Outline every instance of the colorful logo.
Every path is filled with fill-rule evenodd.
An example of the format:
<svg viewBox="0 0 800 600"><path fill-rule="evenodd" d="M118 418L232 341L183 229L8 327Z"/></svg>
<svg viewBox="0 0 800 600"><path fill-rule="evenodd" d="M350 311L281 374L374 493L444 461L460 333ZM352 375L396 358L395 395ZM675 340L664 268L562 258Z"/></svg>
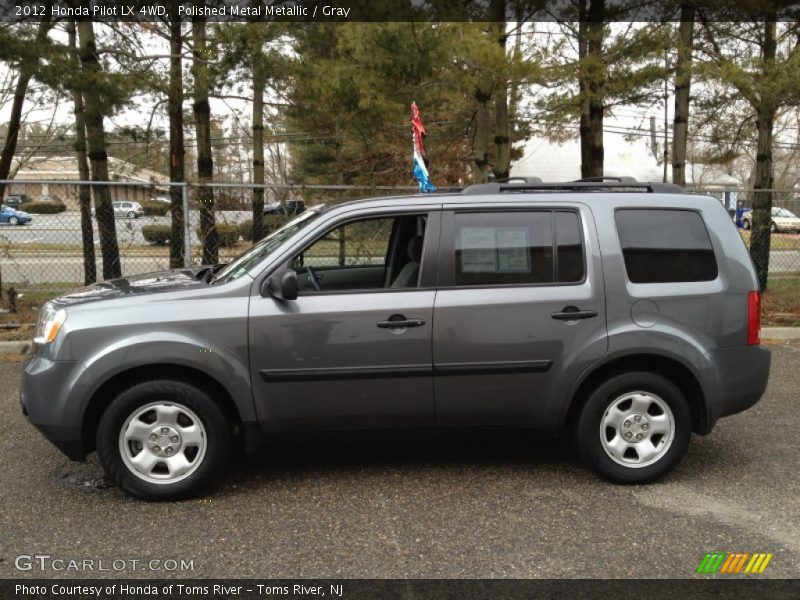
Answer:
<svg viewBox="0 0 800 600"><path fill-rule="evenodd" d="M703 574L759 574L764 572L774 555L771 553L744 553L706 553L700 564L696 570L696 573Z"/></svg>

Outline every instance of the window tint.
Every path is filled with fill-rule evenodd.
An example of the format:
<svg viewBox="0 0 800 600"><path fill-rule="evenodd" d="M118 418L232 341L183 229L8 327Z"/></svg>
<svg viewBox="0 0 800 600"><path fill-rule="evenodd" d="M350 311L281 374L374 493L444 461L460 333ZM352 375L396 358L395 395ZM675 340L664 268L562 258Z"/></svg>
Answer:
<svg viewBox="0 0 800 600"><path fill-rule="evenodd" d="M631 209L617 210L615 217L622 247L625 264L629 280L635 283L655 283L708 281L716 278L718 269L708 233L700 215L693 211L683 210Z"/></svg>
<svg viewBox="0 0 800 600"><path fill-rule="evenodd" d="M553 282L553 238L550 212L508 212L504 213L464 213L455 215L455 285L532 284Z"/></svg>

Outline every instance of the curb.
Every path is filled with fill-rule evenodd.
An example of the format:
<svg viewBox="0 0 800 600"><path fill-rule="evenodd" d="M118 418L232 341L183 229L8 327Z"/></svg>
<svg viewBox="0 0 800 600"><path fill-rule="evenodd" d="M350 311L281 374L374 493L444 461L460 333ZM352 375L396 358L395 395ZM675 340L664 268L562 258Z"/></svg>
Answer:
<svg viewBox="0 0 800 600"><path fill-rule="evenodd" d="M29 350L33 341L27 340L29 341L16 341L0 342L0 354L26 354Z"/></svg>
<svg viewBox="0 0 800 600"><path fill-rule="evenodd" d="M800 327L766 327L761 329L761 336L762 340L777 341L795 340L800 339Z"/></svg>

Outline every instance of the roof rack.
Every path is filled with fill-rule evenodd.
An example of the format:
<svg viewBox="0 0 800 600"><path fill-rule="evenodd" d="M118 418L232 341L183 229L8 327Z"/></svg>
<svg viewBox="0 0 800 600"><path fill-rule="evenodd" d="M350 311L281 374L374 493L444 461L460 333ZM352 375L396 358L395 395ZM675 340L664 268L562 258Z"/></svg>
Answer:
<svg viewBox="0 0 800 600"><path fill-rule="evenodd" d="M506 180L468 186L461 191L461 195L493 194L507 192L544 192L549 191L570 192L622 191L627 192L644 191L648 193L666 193L670 194L683 193L683 189L676 184L655 182L639 182L631 177L595 177L580 179L569 182L542 182L541 178L531 177L514 177Z"/></svg>

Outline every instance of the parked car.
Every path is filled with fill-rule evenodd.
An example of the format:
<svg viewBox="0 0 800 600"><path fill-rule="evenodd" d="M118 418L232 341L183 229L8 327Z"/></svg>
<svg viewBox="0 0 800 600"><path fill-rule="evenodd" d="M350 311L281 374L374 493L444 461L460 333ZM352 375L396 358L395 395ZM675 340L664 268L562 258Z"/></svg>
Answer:
<svg viewBox="0 0 800 600"><path fill-rule="evenodd" d="M171 200L170 196L159 195L152 198L152 201L157 202L169 204L171 203Z"/></svg>
<svg viewBox="0 0 800 600"><path fill-rule="evenodd" d="M222 472L240 446L253 449L272 432L329 429L508 427L568 432L581 459L610 482L646 483L673 470L687 451L692 433L708 434L720 418L746 410L758 401L767 386L771 352L760 344L760 292L749 255L725 209L715 198L685 194L670 184L586 180L552 184L525 181L476 185L457 193L366 200L309 209L226 265L169 271L102 282L46 303L39 317L32 349L24 364L21 400L24 413L66 456L79 461L95 449L109 477L128 493L141 498L174 498L202 492ZM334 245L329 234L342 231Z"/></svg>
<svg viewBox="0 0 800 600"><path fill-rule="evenodd" d="M771 216L770 231L774 233L779 232L789 232L791 231L800 232L800 219L792 212L787 209L779 207L772 207L771 212ZM752 225L752 209L748 208L742 212L741 220L743 228L747 230L751 229Z"/></svg>
<svg viewBox="0 0 800 600"><path fill-rule="evenodd" d="M32 217L29 213L22 211L4 205L0 207L0 223L4 223L10 225L24 225L32 221Z"/></svg>
<svg viewBox="0 0 800 600"><path fill-rule="evenodd" d="M264 214L279 215L295 215L303 213L306 209L305 202L302 200L287 200L284 207L280 202L265 203L264 208Z"/></svg>
<svg viewBox="0 0 800 600"><path fill-rule="evenodd" d="M63 200L58 195L54 194L45 194L39 197L39 202L50 202L59 204L63 204Z"/></svg>
<svg viewBox="0 0 800 600"><path fill-rule="evenodd" d="M114 201L112 205L115 217L125 217L130 219L134 219L144 215L144 210L140 203L129 201Z"/></svg>
<svg viewBox="0 0 800 600"><path fill-rule="evenodd" d="M4 205L11 208L19 208L23 204L30 202L32 200L25 194L9 194L3 202Z"/></svg>

